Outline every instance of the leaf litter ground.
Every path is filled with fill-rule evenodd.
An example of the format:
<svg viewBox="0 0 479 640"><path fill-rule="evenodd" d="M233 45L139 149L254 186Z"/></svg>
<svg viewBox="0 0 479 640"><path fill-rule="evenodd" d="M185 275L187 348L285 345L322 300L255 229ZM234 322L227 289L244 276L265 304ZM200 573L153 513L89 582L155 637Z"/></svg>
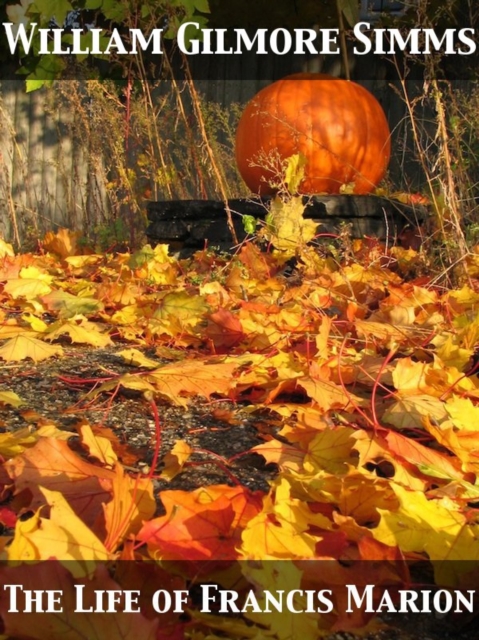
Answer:
<svg viewBox="0 0 479 640"><path fill-rule="evenodd" d="M74 235L64 231L46 237L40 255L14 255L8 244L1 245L1 379L2 431L0 439L4 559L14 560L58 558L79 561L153 558L165 562L258 559L284 560L327 559L341 568L349 561L380 561L381 568L367 580L380 583L387 564L430 562L429 580L439 586L470 588L478 585L477 565L461 570L459 561L479 559L477 430L479 385L473 374L478 333L479 296L471 286L479 266L473 253L468 264L469 281L452 290L440 287L430 278L411 278L419 259L415 252L396 249L388 252L375 242L356 242L341 262L306 246L298 255L292 275L282 253L263 253L253 243L244 245L234 258L204 251L183 262L170 257L166 247L145 248L131 255L78 255ZM259 622L264 637L349 637L363 627L363 636L373 632L368 614L347 620L339 608L330 616L316 615L307 633L292 619ZM465 626L459 630L453 618L393 615L394 625L370 637L401 638L477 637ZM206 620L193 611L188 619L164 619L161 626L184 637L250 637L255 618L247 614L239 620ZM11 638L22 634L4 613L3 622ZM410 584L411 577L400 572L392 576L395 586ZM304 570L297 571L298 587L313 579ZM167 638L150 619L153 637ZM176 570L176 580L190 579ZM314 588L325 586L315 577Z"/></svg>

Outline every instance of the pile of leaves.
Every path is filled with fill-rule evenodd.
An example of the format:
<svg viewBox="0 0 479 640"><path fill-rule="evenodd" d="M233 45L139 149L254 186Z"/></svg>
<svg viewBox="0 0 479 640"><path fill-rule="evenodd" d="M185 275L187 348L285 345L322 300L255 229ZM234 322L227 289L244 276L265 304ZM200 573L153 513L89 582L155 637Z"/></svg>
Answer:
<svg viewBox="0 0 479 640"><path fill-rule="evenodd" d="M475 348L479 341L479 295L468 283L448 290L430 278L410 276L419 257L413 249L386 249L375 241L353 241L341 259L309 245L294 248L294 266L287 262L291 250L264 250L254 242L245 242L232 257L204 250L187 259L172 258L164 244L130 253L100 255L78 251L75 234L63 230L46 236L38 253L15 255L10 245L0 240L0 357L5 363L61 357L66 343L103 347L116 343L126 345L120 353L132 371L91 380L91 397L114 399L125 390L143 394L157 429L150 471L135 475L122 464L113 442L84 422L76 439L53 424L0 433L2 558L11 562L1 569L3 581L28 585L33 578L29 560L41 564L43 581L71 596L74 584L94 583L96 589L141 588L142 614L118 613L107 624L101 615L84 615L87 636L159 638L318 638L323 631L356 629L365 626L372 615L362 610L346 614L344 584L407 588L417 564L432 583L449 588L473 589L479 577L479 483L479 382L474 374ZM165 403L184 408L197 399L210 404L221 398L271 422L254 451L279 470L267 493L243 487L230 471L228 483L191 490L154 490L157 477L168 480L180 473L194 451L182 439L160 460L161 410ZM263 590L334 590L335 607L331 613L260 613L250 610L232 617L199 611L193 596L186 614L153 611L150 593L160 588L170 592L207 581L244 593L253 588L260 601ZM68 614L43 614L38 627L29 616L14 616L0 598L0 616L9 637L53 638L64 634ZM19 406L23 400L7 388L0 392L0 404ZM467 266L472 279L479 270L479 255L472 253ZM153 349L165 365L144 355ZM234 425L234 408L227 419Z"/></svg>

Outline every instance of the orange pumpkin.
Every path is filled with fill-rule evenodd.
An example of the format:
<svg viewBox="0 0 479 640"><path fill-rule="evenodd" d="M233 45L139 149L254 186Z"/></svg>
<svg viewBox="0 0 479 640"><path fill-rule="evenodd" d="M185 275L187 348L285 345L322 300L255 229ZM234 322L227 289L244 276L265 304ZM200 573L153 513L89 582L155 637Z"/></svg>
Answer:
<svg viewBox="0 0 479 640"><path fill-rule="evenodd" d="M267 184L274 176L274 172L265 166L265 157L273 158L276 153L282 160L301 152L306 158L305 175L298 191L305 194L338 193L342 185L354 182L354 194L366 194L373 190L384 176L390 157L390 132L384 112L375 97L363 87L353 82L320 74L297 74L280 80L262 89L247 105L240 119L236 136L236 160L241 175L253 193L270 194L274 190ZM264 166L250 166L256 163Z"/></svg>

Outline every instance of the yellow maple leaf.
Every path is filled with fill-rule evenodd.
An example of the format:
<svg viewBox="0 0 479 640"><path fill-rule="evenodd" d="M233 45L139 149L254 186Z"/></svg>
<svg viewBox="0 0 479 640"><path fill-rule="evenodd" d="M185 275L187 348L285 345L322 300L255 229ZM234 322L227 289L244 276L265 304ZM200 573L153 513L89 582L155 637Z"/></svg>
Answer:
<svg viewBox="0 0 479 640"><path fill-rule="evenodd" d="M19 323L16 319L10 318L2 322L0 326L0 339L7 339L15 337L21 335L30 335L34 336L35 332L28 328L19 324Z"/></svg>
<svg viewBox="0 0 479 640"><path fill-rule="evenodd" d="M0 347L0 358L8 362L15 361L20 361L30 357L36 363L51 357L63 355L63 350L61 346L57 345L50 345L30 335L21 335L12 338Z"/></svg>
<svg viewBox="0 0 479 640"><path fill-rule="evenodd" d="M460 506L455 502L446 498L439 500L428 500L422 491L410 491L394 483L390 484L399 501L400 507L394 511L378 509L381 516L379 524L371 531L375 539L389 546L398 546L404 552L426 553L434 563L436 578L449 584L455 581L456 572L460 571L461 561L479 561L479 525L468 523L464 514L460 513ZM469 570L466 565L462 571L466 572Z"/></svg>
<svg viewBox="0 0 479 640"><path fill-rule="evenodd" d="M43 269L36 266L31 265L21 269L19 274L21 279L35 280L39 280L48 284L52 284L54 280L54 276L48 273Z"/></svg>
<svg viewBox="0 0 479 640"><path fill-rule="evenodd" d="M457 368L459 370L464 370L468 364L474 352L473 348L465 348L457 344L458 336L452 336L449 334L440 334L440 333L432 339L431 342L436 348L436 354L445 365Z"/></svg>
<svg viewBox="0 0 479 640"><path fill-rule="evenodd" d="M0 455L5 458L9 458L17 455L23 452L27 446L33 446L38 439L31 427L25 427L14 432L0 433Z"/></svg>
<svg viewBox="0 0 479 640"><path fill-rule="evenodd" d="M65 258L65 262L69 264L72 268L79 271L79 275L83 272L83 268L89 266L95 265L100 262L103 258L103 256L96 254L90 254L92 255L73 256L69 256Z"/></svg>
<svg viewBox="0 0 479 640"><path fill-rule="evenodd" d="M34 278L10 278L4 286L4 291L10 295L14 299L22 297L28 300L47 294L51 292L51 287L45 282L40 279Z"/></svg>
<svg viewBox="0 0 479 640"><path fill-rule="evenodd" d="M304 500L303 486L299 492L296 486L296 480L300 477L296 474L291 474L290 478L287 476L279 477L273 486L274 494L274 503L273 512L275 517L282 526L305 532L312 527L317 527L327 531L331 529L332 523L330 519L321 513L314 513L310 508L308 502ZM301 476L302 481L306 476ZM317 540L321 539L318 535Z"/></svg>
<svg viewBox="0 0 479 640"><path fill-rule="evenodd" d="M103 383L97 388L90 393L95 396L100 393L121 387L137 391L154 393L156 389L154 385L145 380L145 376L140 376L136 374L123 374L122 376L107 381ZM182 406L186 406L186 402L179 405Z"/></svg>
<svg viewBox="0 0 479 640"><path fill-rule="evenodd" d="M168 364L142 376L149 383L162 395L173 401L176 405L185 406L182 397L191 396L197 396L208 398L213 394L228 395L231 390L235 388L236 382L233 375L237 368L237 364L216 359L202 359L198 360L185 360L181 362Z"/></svg>
<svg viewBox="0 0 479 640"><path fill-rule="evenodd" d="M37 333L42 334L46 332L48 328L48 324L46 323L40 318L32 314L28 313L22 315L22 320L30 325L31 329Z"/></svg>
<svg viewBox="0 0 479 640"><path fill-rule="evenodd" d="M140 351L133 348L118 351L116 355L121 357L128 365L142 368L147 369L154 369L158 368L159 362L156 360L151 359L147 357Z"/></svg>
<svg viewBox="0 0 479 640"><path fill-rule="evenodd" d="M399 397L385 412L382 417L382 421L401 429L423 428L423 419L428 416L439 422L445 419L447 415L444 403L437 398L433 396L425 394L419 394L413 396Z"/></svg>
<svg viewBox="0 0 479 640"><path fill-rule="evenodd" d="M442 396L446 391L454 389L457 390L472 391L476 388L474 382L470 379L463 376L460 371L453 367L447 367L437 357L433 363L415 362L409 357L398 359L393 374L393 382L401 397L426 394L437 397Z"/></svg>
<svg viewBox="0 0 479 640"><path fill-rule="evenodd" d="M285 164L286 166L284 172L284 180L290 194L294 194L298 192L301 183L304 177L305 168L307 161L303 153L297 153L286 159Z"/></svg>
<svg viewBox="0 0 479 640"><path fill-rule="evenodd" d="M317 434L309 444L304 463L304 467L305 471L312 474L323 469L333 474L340 474L347 472L347 465L353 465L355 462L355 456L353 456L353 449L355 442L352 437L355 432L354 429L347 427L342 427L334 429L327 428Z"/></svg>
<svg viewBox="0 0 479 640"><path fill-rule="evenodd" d="M193 452L193 449L183 440L177 440L174 445L171 451L166 454L163 459L164 467L160 475L160 477L170 481L181 472L185 464Z"/></svg>
<svg viewBox="0 0 479 640"><path fill-rule="evenodd" d="M141 317L142 312L141 308L136 304L130 304L117 311L110 317L109 321L113 324L124 326L133 325L138 324Z"/></svg>
<svg viewBox="0 0 479 640"><path fill-rule="evenodd" d="M241 550L246 559L265 559L282 558L286 559L294 557L310 558L314 557L315 546L319 538L307 532L317 517L318 524L324 528L329 528L330 523L326 517L321 514L313 514L305 502L293 497L291 482L286 477L279 477L269 494L264 498L262 511L249 520L242 534L242 543Z"/></svg>
<svg viewBox="0 0 479 640"><path fill-rule="evenodd" d="M83 522L74 512L60 492L51 491L43 487L39 488L50 508L50 518L41 518L41 509L26 521L18 520L16 524L14 537L11 544L7 550L7 557L9 561L24 561L45 560L54 558L63 561L78 561L71 564L72 573L77 576L84 575L85 570L80 561L102 561L110 559L110 554L99 539Z"/></svg>
<svg viewBox="0 0 479 640"><path fill-rule="evenodd" d="M444 303L448 303L457 311L462 312L468 309L476 309L479 302L479 294L465 284L461 289L450 291L445 294L442 299Z"/></svg>
<svg viewBox="0 0 479 640"><path fill-rule="evenodd" d="M326 412L332 409L346 408L351 405L353 401L360 406L364 402L353 394L348 392L341 386L329 380L308 377L304 376L297 379L297 383L304 389L309 397L317 404L319 408Z"/></svg>
<svg viewBox="0 0 479 640"><path fill-rule="evenodd" d="M274 198L271 202L270 210L265 219L266 223L265 234L277 250L282 252L288 256L292 256L296 254L299 247L305 245L313 239L317 232L317 224L312 220L308 220L304 218L304 211L305 207L301 195L284 200L279 197Z"/></svg>
<svg viewBox="0 0 479 640"><path fill-rule="evenodd" d="M478 433L479 429L479 407L473 404L469 398L462 398L456 395L449 398L444 407L452 422L455 427L460 430L470 431Z"/></svg>
<svg viewBox="0 0 479 640"><path fill-rule="evenodd" d="M14 257L15 253L12 245L4 241L3 238L0 238L0 258L10 257Z"/></svg>
<svg viewBox="0 0 479 640"><path fill-rule="evenodd" d="M7 458L19 455L27 448L32 447L40 438L47 437L53 437L58 439L67 440L71 438L71 432L60 430L53 424L45 424L36 430L29 426L10 432L0 434L0 455Z"/></svg>
<svg viewBox="0 0 479 640"><path fill-rule="evenodd" d="M354 449L359 453L359 459L356 465L366 475L366 469L370 464L377 465L386 464L393 474L394 482L402 486L412 490L423 491L427 490L427 484L423 477L417 474L415 463L409 464L398 458L398 455L389 451L387 443L382 438L366 432L362 430L357 430L352 436L355 441ZM442 468L438 468L431 464L430 473L433 477L446 477L446 472ZM423 466L429 461L422 459ZM377 477L373 471L373 477Z"/></svg>
<svg viewBox="0 0 479 640"><path fill-rule="evenodd" d="M169 293L163 298L158 309L154 312L153 317L164 322L173 321L177 322L183 330L194 328L209 310L209 307L202 296L198 295L192 295L185 291L176 291L178 292Z"/></svg>
<svg viewBox="0 0 479 640"><path fill-rule="evenodd" d="M80 428L80 433L82 442L87 448L91 456L97 459L104 465L110 467L116 463L118 459L116 454L113 449L111 442L107 438L95 435L92 430L90 424L83 424Z"/></svg>
<svg viewBox="0 0 479 640"><path fill-rule="evenodd" d="M366 473L362 470L350 469L346 475L340 478L332 477L328 486L335 481L341 484L337 497L337 504L342 515L353 517L359 526L369 526L379 521L379 509L387 509L391 511L397 508L398 502L387 480L378 478L372 474Z"/></svg>
<svg viewBox="0 0 479 640"><path fill-rule="evenodd" d="M436 440L439 444L453 452L462 463L462 469L467 472L471 472L479 476L479 447L477 441L477 424L475 430L471 429L463 429L458 431L452 421L448 420L444 421L440 426L433 424L427 417L423 423L426 429Z"/></svg>
<svg viewBox="0 0 479 640"><path fill-rule="evenodd" d="M103 348L112 344L110 336L104 332L104 328L97 323L91 322L81 315L77 315L66 321L58 321L54 323L48 328L48 332L44 339L49 340L54 340L64 335L68 335L73 343L88 344L96 347Z"/></svg>
<svg viewBox="0 0 479 640"><path fill-rule="evenodd" d="M280 347L286 336L267 318L262 314L252 314L252 312L240 310L238 316L241 322L241 326L246 338L249 349L257 351L265 350L274 345Z"/></svg>
<svg viewBox="0 0 479 640"><path fill-rule="evenodd" d="M293 557L314 558L317 539L309 534L286 522L279 522L272 514L262 511L248 522L242 533L242 545L241 549L246 560L258 559L258 560L279 558L288 559Z"/></svg>
<svg viewBox="0 0 479 640"><path fill-rule="evenodd" d="M248 353L238 356L225 357L225 362L234 364L241 369L238 378L238 385L246 387L252 385L271 386L275 386L279 381L296 379L304 374L304 365L298 361L294 354L288 351L280 351L280 352L266 357L262 354ZM271 373L274 369L275 373L272 380Z"/></svg>
<svg viewBox="0 0 479 640"><path fill-rule="evenodd" d="M0 391L0 404L9 405L17 408L22 405L26 403L14 392L10 391Z"/></svg>
<svg viewBox="0 0 479 640"><path fill-rule="evenodd" d="M369 320L362 320L358 318L355 321L355 326L359 336L363 336L367 339L373 337L383 341L388 348L390 348L407 340L410 338L410 328L401 326L400 328L386 322L380 322Z"/></svg>
<svg viewBox="0 0 479 640"><path fill-rule="evenodd" d="M168 256L168 245L156 245L153 250L150 245L146 245L129 257L128 264L134 271L136 277L143 279L147 279L157 284L165 285L176 283L178 266L172 257Z"/></svg>

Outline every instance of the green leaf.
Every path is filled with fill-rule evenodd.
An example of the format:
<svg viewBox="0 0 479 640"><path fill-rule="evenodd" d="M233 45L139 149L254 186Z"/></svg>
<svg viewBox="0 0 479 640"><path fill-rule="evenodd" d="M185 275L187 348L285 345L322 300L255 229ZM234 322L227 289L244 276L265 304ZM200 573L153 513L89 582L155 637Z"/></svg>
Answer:
<svg viewBox="0 0 479 640"><path fill-rule="evenodd" d="M202 29L207 26L208 22L207 18L202 16L198 16L194 15L194 22L198 24L199 28L189 26L185 34L185 46L188 48L192 40L202 40L203 36ZM180 23L181 24L190 21L191 17L186 16Z"/></svg>
<svg viewBox="0 0 479 640"><path fill-rule="evenodd" d="M350 26L354 26L359 20L359 5L357 0L337 0L339 8L343 14L346 21Z"/></svg>
<svg viewBox="0 0 479 640"><path fill-rule="evenodd" d="M35 91L41 88L45 85L48 86L52 84L52 80L26 79L26 92L28 93L34 91Z"/></svg>
<svg viewBox="0 0 479 640"><path fill-rule="evenodd" d="M128 3L124 2L119 2L116 0L86 0L85 8L92 10L101 9L101 11L106 18L113 21L121 22L127 17L129 10Z"/></svg>
<svg viewBox="0 0 479 640"><path fill-rule="evenodd" d="M119 2L116 0L103 0L102 7L102 12L106 18L115 22L122 22L128 17L130 9L129 8L129 3L123 2Z"/></svg>
<svg viewBox="0 0 479 640"><path fill-rule="evenodd" d="M202 13L210 13L210 9L208 0L194 0L194 6L196 10Z"/></svg>
<svg viewBox="0 0 479 640"><path fill-rule="evenodd" d="M54 18L56 22L59 26L62 26L68 13L73 10L72 4L66 0L35 0L34 6L38 11L47 21Z"/></svg>
<svg viewBox="0 0 479 640"><path fill-rule="evenodd" d="M65 61L61 56L51 55L45 55L40 57L33 72L28 76L27 80L41 80L45 85L45 81L52 81L60 76L65 67Z"/></svg>
<svg viewBox="0 0 479 640"><path fill-rule="evenodd" d="M138 251L131 255L128 262L128 266L132 269L139 268L146 264L154 259L155 255L154 251L150 245L146 245Z"/></svg>
<svg viewBox="0 0 479 640"><path fill-rule="evenodd" d="M248 215L244 215L242 219L243 227L246 233L249 234L254 234L256 229L257 224L257 220L253 217L255 216Z"/></svg>

